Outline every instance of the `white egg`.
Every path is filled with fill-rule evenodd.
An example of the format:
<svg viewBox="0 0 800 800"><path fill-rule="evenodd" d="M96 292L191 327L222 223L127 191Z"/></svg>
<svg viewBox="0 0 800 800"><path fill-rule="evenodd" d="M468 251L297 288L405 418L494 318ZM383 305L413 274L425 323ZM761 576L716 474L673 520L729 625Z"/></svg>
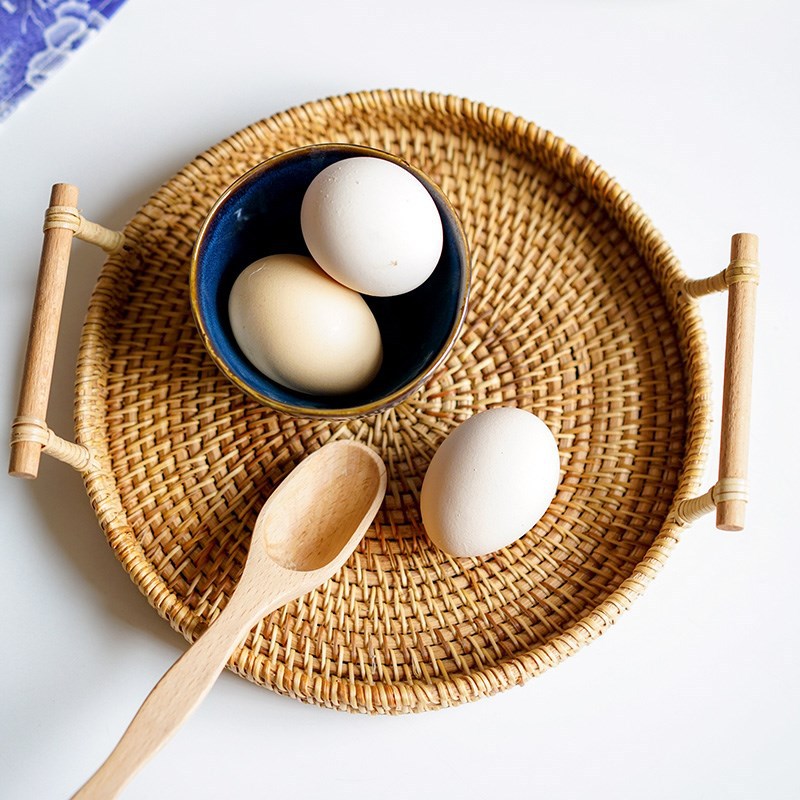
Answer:
<svg viewBox="0 0 800 800"><path fill-rule="evenodd" d="M421 495L421 511L423 523L430 538L443 551L458 557L485 555L508 545L529 531L546 511L555 494L559 481L559 456L556 441L549 429L538 417L522 409L505 407L484 411L466 420L447 437L434 455L424 478Z"/></svg>
<svg viewBox="0 0 800 800"><path fill-rule="evenodd" d="M443 234L441 219L433 199L424 186L412 173L389 161L374 157L355 157L342 160L326 168L315 177L304 196L301 209L301 226L306 245L314 259L333 278L354 290L368 295L389 296L406 293L422 284L433 273L442 252Z"/></svg>
<svg viewBox="0 0 800 800"><path fill-rule="evenodd" d="M243 353L257 369L273 380L287 387L310 394L330 395L354 392L366 386L377 375L382 359L382 342L377 322L363 298L357 293L334 281L309 258L297 255L273 255L254 262L237 277L229 297L229 318L234 336Z"/></svg>

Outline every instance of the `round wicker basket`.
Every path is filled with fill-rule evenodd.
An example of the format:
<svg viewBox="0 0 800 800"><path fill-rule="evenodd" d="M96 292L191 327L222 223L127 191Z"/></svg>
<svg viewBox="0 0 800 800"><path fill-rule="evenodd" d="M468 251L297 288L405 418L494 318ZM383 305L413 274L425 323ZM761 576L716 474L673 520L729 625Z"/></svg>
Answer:
<svg viewBox="0 0 800 800"><path fill-rule="evenodd" d="M75 423L86 489L112 549L155 610L190 641L197 637L225 605L243 566L251 526L266 495L304 456L331 439L354 438L378 450L387 465L390 486L382 509L359 549L339 574L322 587L263 620L229 661L231 670L286 695L333 708L374 713L419 711L457 704L516 685L558 663L613 624L663 565L681 532L675 506L695 494L703 468L709 425L709 387L703 328L676 257L635 203L603 170L556 136L507 113L453 97L396 90L354 94L306 104L252 125L199 155L153 195L124 229L126 245L109 257L96 286L83 330L77 371ZM223 377L205 350L192 320L186 283L196 232L218 195L243 172L280 151L325 141L361 143L395 153L425 171L446 192L463 221L473 257L473 287L465 329L446 363L415 396L383 414L350 421L307 420L281 415L250 400ZM417 504L423 475L439 443L455 426L479 410L512 404L539 414L559 441L562 475L557 497L536 528L509 547L483 559L452 559L431 546L421 526Z"/></svg>

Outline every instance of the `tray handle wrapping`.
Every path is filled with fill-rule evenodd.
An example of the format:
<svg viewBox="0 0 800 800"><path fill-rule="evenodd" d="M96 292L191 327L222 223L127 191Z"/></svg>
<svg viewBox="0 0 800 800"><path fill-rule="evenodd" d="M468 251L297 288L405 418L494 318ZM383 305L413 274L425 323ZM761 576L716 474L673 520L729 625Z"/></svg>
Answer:
<svg viewBox="0 0 800 800"><path fill-rule="evenodd" d="M716 508L716 525L720 530L739 531L744 527L747 496L747 469L751 400L756 293L759 276L758 239L754 234L740 233L732 236L730 264L721 272L709 278L687 281L684 290L689 297L697 297L714 292L728 290L728 308L718 481L704 495L679 502L673 513L680 524L687 524Z"/></svg>
<svg viewBox="0 0 800 800"><path fill-rule="evenodd" d="M45 214L43 243L17 413L12 425L9 474L18 477L33 478L37 477L41 453L45 452L82 471L91 465L92 455L86 446L63 440L50 430L45 421L50 391L57 340L72 240L74 236L99 246L111 254L124 247L124 234L104 228L83 218L77 208L78 190L74 185L59 183L52 187L49 206Z"/></svg>

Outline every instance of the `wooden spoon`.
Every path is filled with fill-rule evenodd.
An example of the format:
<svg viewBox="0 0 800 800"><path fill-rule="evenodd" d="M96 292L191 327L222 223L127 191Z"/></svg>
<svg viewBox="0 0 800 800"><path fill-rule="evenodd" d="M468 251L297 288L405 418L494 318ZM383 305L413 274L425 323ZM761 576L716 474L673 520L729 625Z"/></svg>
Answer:
<svg viewBox="0 0 800 800"><path fill-rule="evenodd" d="M361 540L382 502L386 487L386 470L379 456L368 447L354 442L342 441L325 445L295 468L266 501L256 521L244 570L232 595L217 619L164 675L145 700L112 753L72 799L90 800L115 798L142 765L159 750L207 694L232 653L251 628L271 612L325 582L340 569Z"/></svg>

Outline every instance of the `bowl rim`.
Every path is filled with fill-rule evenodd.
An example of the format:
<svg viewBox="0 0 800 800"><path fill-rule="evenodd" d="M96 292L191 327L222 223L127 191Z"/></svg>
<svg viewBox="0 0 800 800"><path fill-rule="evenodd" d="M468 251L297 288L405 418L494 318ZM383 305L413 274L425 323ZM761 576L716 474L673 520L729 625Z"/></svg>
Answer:
<svg viewBox="0 0 800 800"><path fill-rule="evenodd" d="M466 317L472 273L471 254L461 219L445 193L429 176L397 155L372 147L349 143L324 142L290 149L276 154L249 169L229 185L215 201L199 228L191 253L189 282L191 311L205 348L224 375L238 388L264 405L293 416L321 419L360 417L385 411L400 403L422 386L438 369L451 351L461 331ZM288 403L269 397L245 381L231 369L216 346L206 327L200 308L198 280L200 250L209 229L221 208L234 193L280 163L319 151L333 150L359 156L377 157L391 162L411 173L441 202L454 223L455 245L459 253L462 266L456 318L444 343L426 369L390 393L370 402L357 405L334 408L317 408L297 403Z"/></svg>

